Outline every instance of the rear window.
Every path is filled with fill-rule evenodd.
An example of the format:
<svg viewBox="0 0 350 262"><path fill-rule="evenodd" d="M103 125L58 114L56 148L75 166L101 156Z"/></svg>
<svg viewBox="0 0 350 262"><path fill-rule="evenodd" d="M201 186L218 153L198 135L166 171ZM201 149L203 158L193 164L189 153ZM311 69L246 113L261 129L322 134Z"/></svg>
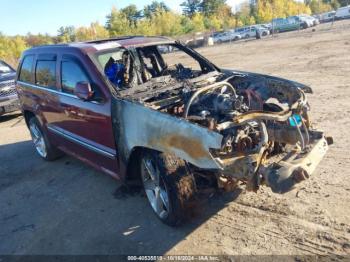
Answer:
<svg viewBox="0 0 350 262"><path fill-rule="evenodd" d="M25 56L23 60L19 77L19 80L24 82L31 83L32 83L32 68L34 57L35 56Z"/></svg>
<svg viewBox="0 0 350 262"><path fill-rule="evenodd" d="M49 88L52 89L56 89L56 61L55 61L38 60L36 66L35 78L36 80L36 85Z"/></svg>

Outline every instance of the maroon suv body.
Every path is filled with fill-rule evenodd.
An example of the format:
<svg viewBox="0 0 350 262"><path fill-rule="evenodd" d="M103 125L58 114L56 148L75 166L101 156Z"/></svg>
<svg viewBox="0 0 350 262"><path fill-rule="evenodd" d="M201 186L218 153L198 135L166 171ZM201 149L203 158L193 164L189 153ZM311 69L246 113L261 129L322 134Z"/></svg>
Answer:
<svg viewBox="0 0 350 262"><path fill-rule="evenodd" d="M291 190L295 184L308 177L314 170L325 154L331 139L326 139L322 132L312 129L308 115L308 104L304 93L312 93L311 88L295 82L270 76L220 69L193 50L169 39L158 37L125 37L121 38L81 43L38 47L25 51L22 56L17 75L17 89L23 112L37 151L43 159L52 160L65 153L69 154L116 178L123 179L140 175L148 199L157 216L166 224L177 225L185 216L185 211L195 201L197 193L203 189L213 188L232 189L240 181L245 183L250 190L257 190L260 185L264 184L281 193Z"/></svg>

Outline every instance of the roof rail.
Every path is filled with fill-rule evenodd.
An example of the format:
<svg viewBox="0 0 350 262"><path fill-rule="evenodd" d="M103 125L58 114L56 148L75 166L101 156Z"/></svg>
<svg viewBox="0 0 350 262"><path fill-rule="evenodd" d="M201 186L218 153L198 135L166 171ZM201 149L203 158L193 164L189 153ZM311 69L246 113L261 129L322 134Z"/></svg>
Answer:
<svg viewBox="0 0 350 262"><path fill-rule="evenodd" d="M123 36L111 38L102 39L98 40L94 40L88 41L83 42L83 43L87 43L96 44L110 41L114 41L130 39L138 37L145 37L142 35L136 35L134 36Z"/></svg>
<svg viewBox="0 0 350 262"><path fill-rule="evenodd" d="M51 47L65 47L69 46L69 43L62 43L58 44L52 44L40 45L31 47L30 49L40 48Z"/></svg>

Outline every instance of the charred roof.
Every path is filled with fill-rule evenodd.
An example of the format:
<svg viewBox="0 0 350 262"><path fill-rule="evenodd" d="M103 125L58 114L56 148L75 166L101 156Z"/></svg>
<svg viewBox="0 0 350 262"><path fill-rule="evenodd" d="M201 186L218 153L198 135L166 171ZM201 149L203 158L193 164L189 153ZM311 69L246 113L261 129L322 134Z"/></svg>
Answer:
<svg viewBox="0 0 350 262"><path fill-rule="evenodd" d="M66 43L62 44L46 45L34 47L27 51L36 51L40 50L69 48L80 49L86 52L95 52L101 50L120 47L140 46L149 45L161 44L174 43L174 41L168 38L160 36L122 36L120 37L90 41L80 42Z"/></svg>

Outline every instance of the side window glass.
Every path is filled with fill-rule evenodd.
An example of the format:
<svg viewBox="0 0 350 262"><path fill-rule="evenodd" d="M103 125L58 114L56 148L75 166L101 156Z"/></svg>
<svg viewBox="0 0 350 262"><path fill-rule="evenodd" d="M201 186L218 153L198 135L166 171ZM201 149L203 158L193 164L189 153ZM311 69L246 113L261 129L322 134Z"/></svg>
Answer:
<svg viewBox="0 0 350 262"><path fill-rule="evenodd" d="M56 61L52 61L38 60L36 66L35 79L36 85L49 88L52 89L56 89Z"/></svg>
<svg viewBox="0 0 350 262"><path fill-rule="evenodd" d="M19 81L27 82L28 83L32 83L32 67L34 58L35 57L31 55L29 56L24 57L21 68L19 76Z"/></svg>
<svg viewBox="0 0 350 262"><path fill-rule="evenodd" d="M62 61L61 66L62 92L67 93L73 94L76 84L83 81L85 82L89 82L89 80L87 76L81 67L76 62L67 60L66 61Z"/></svg>

